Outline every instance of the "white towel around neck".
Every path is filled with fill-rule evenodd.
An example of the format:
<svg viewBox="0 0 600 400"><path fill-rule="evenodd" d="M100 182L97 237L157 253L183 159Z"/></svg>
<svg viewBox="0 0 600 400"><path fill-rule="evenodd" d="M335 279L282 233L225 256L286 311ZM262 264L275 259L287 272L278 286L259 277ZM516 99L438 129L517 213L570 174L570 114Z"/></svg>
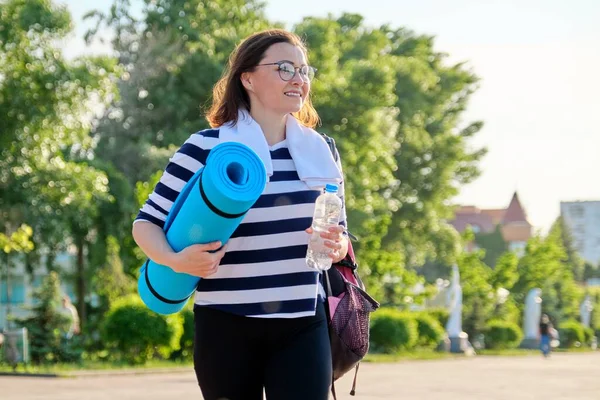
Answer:
<svg viewBox="0 0 600 400"><path fill-rule="evenodd" d="M335 161L327 143L321 135L314 130L300 124L292 115L288 115L286 121L286 137L288 145L288 149L296 167L300 180L304 181L312 190L322 188L327 184L342 184L342 174ZM229 123L225 124L219 128L219 142L238 142L246 145L256 152L265 165L268 177L273 176L273 167L268 144L261 128L246 110L239 110L237 124Z"/></svg>

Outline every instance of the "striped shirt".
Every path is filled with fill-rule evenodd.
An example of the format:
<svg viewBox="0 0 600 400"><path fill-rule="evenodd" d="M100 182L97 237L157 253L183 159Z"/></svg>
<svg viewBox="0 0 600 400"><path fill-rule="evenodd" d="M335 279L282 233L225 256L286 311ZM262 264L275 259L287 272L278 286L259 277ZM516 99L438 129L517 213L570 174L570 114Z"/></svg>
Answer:
<svg viewBox="0 0 600 400"><path fill-rule="evenodd" d="M227 249L216 274L200 279L195 297L195 306L206 306L242 316L269 318L291 318L315 315L317 301L322 301L324 297L321 274L307 267L305 260L309 236L304 230L311 225L316 199L322 191L310 189L298 176L295 165L285 140L269 148L273 167L273 173L263 192L229 240ZM140 210L136 220L146 220L163 228L168 213L179 193L195 172L204 166L209 151L219 143L219 129L210 129L193 134L173 156L153 192ZM346 225L346 213L343 207L339 224ZM342 184L338 192L344 205L344 189ZM338 166L342 169L338 156Z"/></svg>

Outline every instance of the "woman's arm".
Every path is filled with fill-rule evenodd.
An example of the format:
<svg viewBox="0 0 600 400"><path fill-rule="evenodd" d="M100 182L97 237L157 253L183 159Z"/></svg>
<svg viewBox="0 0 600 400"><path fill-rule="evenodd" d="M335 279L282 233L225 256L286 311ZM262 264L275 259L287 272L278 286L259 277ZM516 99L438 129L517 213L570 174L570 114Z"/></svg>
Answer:
<svg viewBox="0 0 600 400"><path fill-rule="evenodd" d="M215 273L219 263L225 252L225 247L217 252L210 253L220 248L221 243L215 242L206 244L192 245L179 252L175 252L168 243L163 228L168 215L181 190L198 169L204 166L209 150L204 148L204 138L203 131L192 135L170 159L168 164L159 181L145 203L140 210L133 225L132 234L135 241L144 253L155 262L170 267L177 272L182 272L201 277L205 277Z"/></svg>
<svg viewBox="0 0 600 400"><path fill-rule="evenodd" d="M176 263L176 253L167 242L165 234L162 228L148 221L140 220L133 224L132 234L133 238L136 243L148 258L161 265L174 266Z"/></svg>
<svg viewBox="0 0 600 400"><path fill-rule="evenodd" d="M180 252L175 252L168 243L163 230L158 226L150 222L144 221L138 221L133 225L132 234L135 241L142 250L150 259L159 264L168 266L176 272L180 272L201 277L206 277L214 274L217 270L221 259L224 255L226 250L226 245L221 250L211 253L221 247L221 242L214 242L189 246Z"/></svg>

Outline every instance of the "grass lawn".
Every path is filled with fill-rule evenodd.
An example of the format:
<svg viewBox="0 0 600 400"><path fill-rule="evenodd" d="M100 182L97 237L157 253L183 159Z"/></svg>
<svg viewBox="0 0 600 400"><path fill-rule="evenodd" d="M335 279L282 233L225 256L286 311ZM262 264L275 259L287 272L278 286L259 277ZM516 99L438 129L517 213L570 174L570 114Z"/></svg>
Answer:
<svg viewBox="0 0 600 400"><path fill-rule="evenodd" d="M389 363L414 360L434 360L452 358L461 356L459 355L426 349L419 349L421 350L403 351L396 354L384 354L370 353L366 355L364 362L383 363Z"/></svg>
<svg viewBox="0 0 600 400"><path fill-rule="evenodd" d="M432 350L422 349L412 351L402 352L395 354L369 354L365 357L364 362L386 363L416 360L433 360L457 358L464 357L463 355L443 352L439 352ZM486 349L475 352L480 356L539 356L540 350L520 349L500 349L496 350ZM580 348L560 349L552 349L556 353L580 353L594 351L589 348Z"/></svg>
<svg viewBox="0 0 600 400"><path fill-rule="evenodd" d="M43 374L70 375L75 372L88 371L102 371L106 372L113 371L139 370L141 372L154 370L175 369L192 369L194 364L190 361L186 362L180 361L176 361L152 360L143 365L133 365L121 362L93 361L84 361L80 363L65 363L42 365L18 365L16 371L10 366L5 363L0 363L0 373L10 373L15 372L20 373Z"/></svg>
<svg viewBox="0 0 600 400"><path fill-rule="evenodd" d="M193 361L174 361L156 360L150 361L143 365L133 365L121 362L93 361L88 360L80 363L66 363L42 365L19 365L15 372L9 365L0 362L0 373L48 374L62 376L69 376L97 372L102 373L132 372L137 373L155 372L167 370L193 370ZM411 351L401 352L395 354L369 354L365 357L364 362L373 363L391 363L418 360L433 360L462 358L464 355L433 351L429 349L419 349ZM503 350L477 350L477 356L539 356L539 350L509 349ZM573 349L554 349L555 353L574 352L587 352L594 351L589 348L575 348Z"/></svg>

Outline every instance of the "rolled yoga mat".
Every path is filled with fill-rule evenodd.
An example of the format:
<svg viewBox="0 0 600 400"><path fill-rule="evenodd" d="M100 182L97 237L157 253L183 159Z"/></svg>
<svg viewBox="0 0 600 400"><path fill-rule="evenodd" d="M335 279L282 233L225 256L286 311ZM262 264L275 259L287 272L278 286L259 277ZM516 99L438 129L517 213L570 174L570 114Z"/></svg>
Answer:
<svg viewBox="0 0 600 400"><path fill-rule="evenodd" d="M191 245L218 241L225 244L241 222L245 215L262 193L266 184L266 171L262 161L255 152L245 145L237 142L225 142L214 147L208 155L205 166L193 175L177 197L167 217L164 228L167 240L174 251L178 252ZM172 314L180 311L194 292L200 278L188 274L175 272L169 267L147 260L143 266L138 281L138 292L145 304L152 310L161 314Z"/></svg>

